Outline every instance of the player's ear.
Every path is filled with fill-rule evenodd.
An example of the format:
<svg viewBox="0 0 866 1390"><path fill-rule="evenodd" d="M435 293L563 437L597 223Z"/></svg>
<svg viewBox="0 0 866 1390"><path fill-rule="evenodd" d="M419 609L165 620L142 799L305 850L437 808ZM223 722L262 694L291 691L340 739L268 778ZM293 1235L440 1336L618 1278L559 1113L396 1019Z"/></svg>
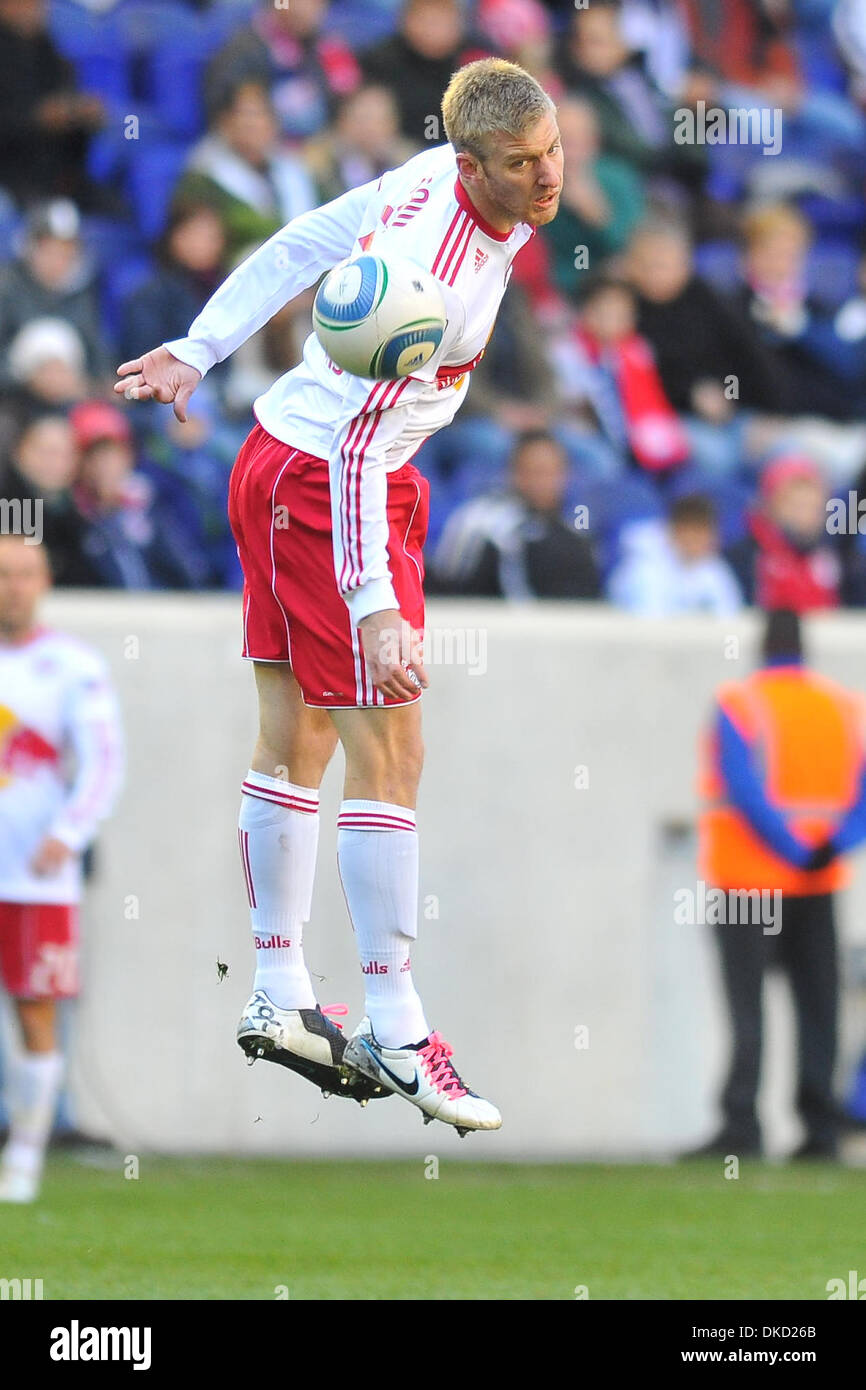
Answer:
<svg viewBox="0 0 866 1390"><path fill-rule="evenodd" d="M461 177L471 182L477 179L479 170L479 162L476 157L469 153L464 151L456 152L456 160L458 171Z"/></svg>

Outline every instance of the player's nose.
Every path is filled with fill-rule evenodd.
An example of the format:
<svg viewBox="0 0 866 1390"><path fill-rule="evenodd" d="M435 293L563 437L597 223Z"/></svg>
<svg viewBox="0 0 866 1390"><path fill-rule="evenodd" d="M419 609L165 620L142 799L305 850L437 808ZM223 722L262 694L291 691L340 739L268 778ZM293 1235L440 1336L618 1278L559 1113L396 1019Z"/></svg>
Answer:
<svg viewBox="0 0 866 1390"><path fill-rule="evenodd" d="M541 187L548 191L552 191L558 187L561 181L560 171L556 162L552 159L548 159L542 166L539 172L538 182Z"/></svg>

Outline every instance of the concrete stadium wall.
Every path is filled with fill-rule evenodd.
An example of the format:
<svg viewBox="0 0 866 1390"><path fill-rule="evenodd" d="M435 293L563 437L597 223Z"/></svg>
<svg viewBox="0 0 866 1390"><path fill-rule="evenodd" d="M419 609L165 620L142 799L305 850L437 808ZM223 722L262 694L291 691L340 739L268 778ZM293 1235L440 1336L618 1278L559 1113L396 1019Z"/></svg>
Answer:
<svg viewBox="0 0 866 1390"><path fill-rule="evenodd" d="M122 801L99 843L99 872L86 906L86 993L81 1005L73 1079L82 1123L109 1131L127 1151L231 1150L244 1153L445 1155L492 1158L660 1155L709 1133L727 1039L709 928L674 925L673 892L696 884L693 844L695 745L715 687L751 667L755 620L639 622L603 607L431 603L432 684L425 698L427 762L419 813L422 850L421 927L413 965L431 1020L452 1042L469 1084L498 1102L505 1117L500 1135L460 1139L441 1125L423 1129L419 1114L396 1098L360 1111L261 1061L249 1070L233 1038L237 1018L250 989L252 953L235 834L239 784L254 736L253 672L238 656L238 603L234 598L55 595L46 616L104 651L117 681L128 731L128 779ZM321 980L321 1002L346 1001L357 1019L363 991L335 866L335 820L342 772L338 753L324 786L320 866L306 955ZM771 1034L763 1101L771 1144L781 1148L798 1137L788 1110L792 1085L790 1012L784 991L771 984ZM811 629L816 665L852 685L866 689L866 646L862 619L843 615ZM845 939L866 941L866 879L861 873L844 906ZM860 1021L852 1010L846 1047L851 1053ZM220 984L216 959L230 967Z"/></svg>

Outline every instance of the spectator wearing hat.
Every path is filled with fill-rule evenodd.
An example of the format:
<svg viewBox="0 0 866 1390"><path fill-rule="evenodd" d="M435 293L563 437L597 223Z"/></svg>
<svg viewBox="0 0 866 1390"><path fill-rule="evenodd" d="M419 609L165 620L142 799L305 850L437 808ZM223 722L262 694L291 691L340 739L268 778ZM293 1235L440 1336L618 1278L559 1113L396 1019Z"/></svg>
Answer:
<svg viewBox="0 0 866 1390"><path fill-rule="evenodd" d="M553 33L550 13L539 0L479 0L476 11L476 20L480 34L491 42L496 50L528 71L558 103L563 90L563 84L553 65Z"/></svg>
<svg viewBox="0 0 866 1390"><path fill-rule="evenodd" d="M0 185L21 205L61 194L83 203L99 196L87 177L86 162L89 138L105 121L105 110L99 96L79 91L72 65L59 53L47 26L47 7L42 0L0 0Z"/></svg>
<svg viewBox="0 0 866 1390"><path fill-rule="evenodd" d="M749 602L767 610L783 607L799 614L838 606L842 571L838 543L827 531L826 488L822 472L812 459L796 454L782 456L769 463L761 476L758 501L749 518L746 536L727 551L727 557Z"/></svg>
<svg viewBox="0 0 866 1390"><path fill-rule="evenodd" d="M108 373L109 361L100 326L100 309L96 268L85 252L80 235L81 225L77 208L69 200L59 199L34 208L27 220L23 252L0 271L0 383L9 379L7 350L11 341L27 323L36 318L63 319L77 331L84 346L86 371L94 378Z"/></svg>
<svg viewBox="0 0 866 1390"><path fill-rule="evenodd" d="M8 384L0 393L0 457L7 452L23 425L46 411L66 410L87 397L91 388L85 370L85 349L79 334L67 321L59 319L35 319L25 325L10 343L7 356Z"/></svg>
<svg viewBox="0 0 866 1390"><path fill-rule="evenodd" d="M79 452L79 464L74 499L83 522L81 549L81 571L75 582L85 587L144 589L185 589L203 586L207 580L207 565L184 526L145 474L136 470L130 425L121 411L105 401L88 401L76 407L70 416Z"/></svg>

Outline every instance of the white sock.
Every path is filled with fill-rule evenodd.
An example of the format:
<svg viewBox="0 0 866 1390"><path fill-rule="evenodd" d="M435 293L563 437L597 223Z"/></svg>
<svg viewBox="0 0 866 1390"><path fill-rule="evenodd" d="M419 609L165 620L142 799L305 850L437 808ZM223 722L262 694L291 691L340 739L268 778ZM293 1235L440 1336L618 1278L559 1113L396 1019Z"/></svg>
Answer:
<svg viewBox="0 0 866 1390"><path fill-rule="evenodd" d="M64 1059L60 1053L26 1053L14 1065L10 1079L10 1134L2 1156L4 1166L38 1177L42 1168L62 1082Z"/></svg>
<svg viewBox="0 0 866 1390"><path fill-rule="evenodd" d="M255 990L262 989L277 1007L287 1009L314 1008L317 1001L303 955L303 926L310 918L319 829L319 791L302 787L251 770L244 781L238 831L241 856L246 882L256 954Z"/></svg>
<svg viewBox="0 0 866 1390"><path fill-rule="evenodd" d="M418 879L418 841L413 810L368 800L347 800L342 803L338 819L338 860L342 882L357 942L364 979L366 1009L376 1037L385 1047L398 1048L421 1041L431 1032L412 979L409 951L417 932Z"/></svg>

